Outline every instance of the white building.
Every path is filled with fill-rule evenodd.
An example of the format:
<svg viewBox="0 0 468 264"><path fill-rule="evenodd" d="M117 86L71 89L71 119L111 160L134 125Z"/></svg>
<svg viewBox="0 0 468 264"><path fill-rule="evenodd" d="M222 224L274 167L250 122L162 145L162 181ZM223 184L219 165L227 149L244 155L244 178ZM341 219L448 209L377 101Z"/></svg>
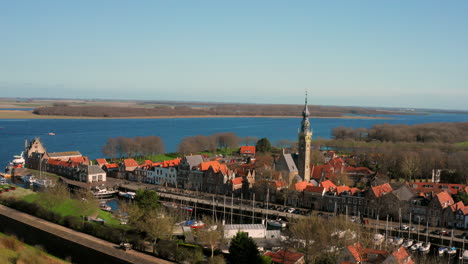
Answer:
<svg viewBox="0 0 468 264"><path fill-rule="evenodd" d="M106 172L103 170L97 165L80 165L79 168L78 180L82 182L88 182L86 183L97 182L105 182L106 180Z"/></svg>
<svg viewBox="0 0 468 264"><path fill-rule="evenodd" d="M150 169L152 170L147 170L146 173L145 182L158 185L171 186L176 186L177 184L177 169L173 167L166 167L168 168L160 167L154 167Z"/></svg>
<svg viewBox="0 0 468 264"><path fill-rule="evenodd" d="M225 225L224 228L224 238L230 239L238 233L239 231L247 233L249 237L254 238L265 238L267 235L266 229L264 225L260 224L233 224L231 225Z"/></svg>

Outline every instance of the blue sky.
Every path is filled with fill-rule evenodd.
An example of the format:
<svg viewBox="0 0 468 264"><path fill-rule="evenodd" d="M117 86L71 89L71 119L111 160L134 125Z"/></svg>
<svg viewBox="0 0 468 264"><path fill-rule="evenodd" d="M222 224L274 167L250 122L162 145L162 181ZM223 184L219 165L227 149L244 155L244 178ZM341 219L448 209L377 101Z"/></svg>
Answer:
<svg viewBox="0 0 468 264"><path fill-rule="evenodd" d="M205 101L301 104L306 89L311 104L468 109L468 1L459 0L449 1L416 0L412 1L275 1L104 1L46 1L6 1L0 1L0 97L46 97Z"/></svg>

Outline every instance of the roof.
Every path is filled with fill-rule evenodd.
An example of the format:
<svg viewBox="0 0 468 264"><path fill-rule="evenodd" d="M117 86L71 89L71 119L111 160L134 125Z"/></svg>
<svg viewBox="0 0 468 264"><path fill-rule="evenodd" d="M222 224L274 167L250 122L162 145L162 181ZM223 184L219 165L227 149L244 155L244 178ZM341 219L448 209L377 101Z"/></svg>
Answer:
<svg viewBox="0 0 468 264"><path fill-rule="evenodd" d="M388 252L386 251L379 250L367 248L363 248L359 243L354 243L354 244L347 247L348 250L351 254L357 263L358 262L378 263L382 263L388 254ZM371 255L375 255L373 257L369 256Z"/></svg>
<svg viewBox="0 0 468 264"><path fill-rule="evenodd" d="M242 184L243 180L243 178L241 177L237 177L232 180L232 184L235 185Z"/></svg>
<svg viewBox="0 0 468 264"><path fill-rule="evenodd" d="M96 163L97 161L98 165L102 165L107 164L107 160L105 159L96 159Z"/></svg>
<svg viewBox="0 0 468 264"><path fill-rule="evenodd" d="M125 167L136 167L140 165L133 159L124 159L123 162Z"/></svg>
<svg viewBox="0 0 468 264"><path fill-rule="evenodd" d="M270 257L274 263L290 264L294 264L296 263L303 258L304 258L304 254L296 252L287 251L282 249L281 249L276 252L268 251L263 255Z"/></svg>
<svg viewBox="0 0 468 264"><path fill-rule="evenodd" d="M411 258L411 257L408 253L403 247L399 247L399 248L391 253L391 254L396 262L393 263L402 264L411 264L415 263Z"/></svg>
<svg viewBox="0 0 468 264"><path fill-rule="evenodd" d="M191 169L196 166L203 162L203 157L200 155L193 155L189 156L185 156L185 158Z"/></svg>
<svg viewBox="0 0 468 264"><path fill-rule="evenodd" d="M222 164L217 161L206 161L208 162L204 162L200 163L197 167L202 171L205 171L209 169L211 167L215 173L222 172L220 173L226 174L228 173L228 169L226 165L224 164Z"/></svg>
<svg viewBox="0 0 468 264"><path fill-rule="evenodd" d="M84 156L80 156L82 157L70 157L69 160L73 161L71 162L84 163L89 163L89 161L88 157Z"/></svg>
<svg viewBox="0 0 468 264"><path fill-rule="evenodd" d="M179 165L182 159L181 158L177 158L175 159L162 161L161 163L161 167L174 167Z"/></svg>
<svg viewBox="0 0 468 264"><path fill-rule="evenodd" d="M256 150L256 147L254 146L241 146L240 149L240 154L255 154Z"/></svg>
<svg viewBox="0 0 468 264"><path fill-rule="evenodd" d="M342 193L343 192L348 191L346 192L351 192L351 188L348 186L344 185L342 186L338 186L336 187L336 191L338 195Z"/></svg>
<svg viewBox="0 0 468 264"><path fill-rule="evenodd" d="M444 191L437 194L436 196L442 208L445 208L449 206L454 204L454 202L450 194Z"/></svg>
<svg viewBox="0 0 468 264"><path fill-rule="evenodd" d="M96 165L92 165L88 166L88 174L101 174L105 173L105 172L100 166Z"/></svg>
<svg viewBox="0 0 468 264"><path fill-rule="evenodd" d="M105 164L104 167L106 167L108 169L114 168L118 168L118 164L114 163L107 163L109 164Z"/></svg>
<svg viewBox="0 0 468 264"><path fill-rule="evenodd" d="M308 187L307 185L304 191L315 193L322 194L324 193L325 188L320 186L312 186L308 185Z"/></svg>
<svg viewBox="0 0 468 264"><path fill-rule="evenodd" d="M280 158L280 160L279 165L282 167L278 168L276 169L278 170L285 170L289 172L297 172L298 170L294 161L291 154L287 153L283 153ZM282 164L281 160L282 162L283 160L284 164ZM284 167L280 165L282 165L286 166Z"/></svg>
<svg viewBox="0 0 468 264"><path fill-rule="evenodd" d="M298 183L294 184L293 189L298 191L302 191L307 187L309 183L306 181L302 181L300 182L296 182Z"/></svg>
<svg viewBox="0 0 468 264"><path fill-rule="evenodd" d="M247 229L253 230L257 229L264 230L265 228L265 226L261 224L234 224L230 225L226 225L224 226L224 230L249 230Z"/></svg>
<svg viewBox="0 0 468 264"><path fill-rule="evenodd" d="M49 159L48 161L47 159L47 164L54 166L59 166L71 168L77 167L82 164L78 162L74 162L70 160L66 161L58 159Z"/></svg>
<svg viewBox="0 0 468 264"><path fill-rule="evenodd" d="M385 194L392 192L393 190L389 183L385 183L385 184L380 185L373 187L372 186L372 191L375 196L376 197L380 197L384 195Z"/></svg>
<svg viewBox="0 0 468 264"><path fill-rule="evenodd" d="M411 182L412 188L415 192L421 192L428 193L432 192L437 193L442 191L446 191L450 193L451 194L456 194L460 191L465 189L468 188L467 186L460 184L435 183L419 182L413 182L412 184Z"/></svg>
<svg viewBox="0 0 468 264"><path fill-rule="evenodd" d="M334 190L337 186L332 182L329 180L325 180L320 183L320 187L321 186L325 188L327 192L330 191Z"/></svg>
<svg viewBox="0 0 468 264"><path fill-rule="evenodd" d="M78 151L70 151L66 152L57 152L47 153L47 155L51 158L56 158L70 156L82 156L82 154Z"/></svg>
<svg viewBox="0 0 468 264"><path fill-rule="evenodd" d="M416 195L412 192L412 191L408 186L407 184L403 184L402 186L391 192L401 201L408 201Z"/></svg>

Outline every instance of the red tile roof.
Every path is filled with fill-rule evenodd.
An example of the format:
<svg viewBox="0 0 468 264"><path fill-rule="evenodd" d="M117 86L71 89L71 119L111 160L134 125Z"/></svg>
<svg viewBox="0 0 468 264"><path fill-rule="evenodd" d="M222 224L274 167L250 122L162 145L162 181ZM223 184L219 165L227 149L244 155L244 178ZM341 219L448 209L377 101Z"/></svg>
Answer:
<svg viewBox="0 0 468 264"><path fill-rule="evenodd" d="M307 181L304 181L296 183L293 187L294 190L298 191L302 191L307 187L309 183Z"/></svg>
<svg viewBox="0 0 468 264"><path fill-rule="evenodd" d="M256 147L254 146L241 146L240 150L240 154L255 154L256 150Z"/></svg>
<svg viewBox="0 0 468 264"><path fill-rule="evenodd" d="M97 161L98 165L102 165L107 164L107 160L105 159L96 159L96 163Z"/></svg>
<svg viewBox="0 0 468 264"><path fill-rule="evenodd" d="M88 163L89 161L88 157L84 156L80 156L82 157L70 157L69 160L70 161L78 163Z"/></svg>
<svg viewBox="0 0 468 264"><path fill-rule="evenodd" d="M341 194L341 193L346 191L351 192L351 188L348 186L342 185L344 186L338 186L336 187L336 191L338 195Z"/></svg>
<svg viewBox="0 0 468 264"><path fill-rule="evenodd" d="M299 262L300 260L304 258L304 254L296 252L286 251L282 249L281 249L276 252L273 252L269 251L265 253L265 256L269 256L272 260L274 263L291 264L295 264Z"/></svg>
<svg viewBox="0 0 468 264"><path fill-rule="evenodd" d="M384 195L385 194L389 193L393 190L389 183L386 183L381 185L373 187L372 186L372 190L375 196L376 197L380 197Z"/></svg>
<svg viewBox="0 0 468 264"><path fill-rule="evenodd" d="M323 181L320 183L320 187L321 186L325 188L327 192L330 191L331 191L335 190L337 186L332 182L329 180L325 180L327 181Z"/></svg>
<svg viewBox="0 0 468 264"><path fill-rule="evenodd" d="M453 194L457 194L460 191L464 190L468 187L464 185L460 184L435 183L415 182L411 183L411 185L414 191L418 192L431 193L433 192L436 193L443 191L446 191L453 195Z"/></svg>
<svg viewBox="0 0 468 264"><path fill-rule="evenodd" d="M306 187L304 191L306 192L310 192L319 194L323 194L325 189L326 188L319 186L315 186L310 185L306 186Z"/></svg>
<svg viewBox="0 0 468 264"><path fill-rule="evenodd" d="M357 263L358 262L363 262L368 261L370 260L369 255L376 255L377 257L376 261L377 260L379 262L372 262L375 263L380 263L385 259L389 252L385 251L367 248L363 248L359 243L354 243L354 244L347 247L347 248Z"/></svg>
<svg viewBox="0 0 468 264"><path fill-rule="evenodd" d="M411 264L415 263L411 258L411 257L408 253L403 247L399 247L398 249L393 252L392 253L393 256L396 264Z"/></svg>
<svg viewBox="0 0 468 264"><path fill-rule="evenodd" d="M442 208L445 208L454 204L454 202L450 194L444 191L437 194L436 196Z"/></svg>
<svg viewBox="0 0 468 264"><path fill-rule="evenodd" d="M177 158L175 159L162 161L161 163L161 167L174 167L179 165L182 159L181 158Z"/></svg>
<svg viewBox="0 0 468 264"><path fill-rule="evenodd" d="M124 161L123 162L125 167L136 167L140 165L133 159L124 159Z"/></svg>
<svg viewBox="0 0 468 264"><path fill-rule="evenodd" d="M242 184L243 180L243 178L241 177L237 177L232 180L233 185L235 185Z"/></svg>
<svg viewBox="0 0 468 264"><path fill-rule="evenodd" d="M114 168L118 168L118 164L114 163L107 163L109 164L105 164L104 167L106 167L108 169Z"/></svg>
<svg viewBox="0 0 468 264"><path fill-rule="evenodd" d="M215 173L222 172L223 174L227 174L228 173L228 169L226 165L224 164L222 164L217 161L206 161L208 162L204 162L200 163L197 167L202 171L205 171L209 169L211 167Z"/></svg>

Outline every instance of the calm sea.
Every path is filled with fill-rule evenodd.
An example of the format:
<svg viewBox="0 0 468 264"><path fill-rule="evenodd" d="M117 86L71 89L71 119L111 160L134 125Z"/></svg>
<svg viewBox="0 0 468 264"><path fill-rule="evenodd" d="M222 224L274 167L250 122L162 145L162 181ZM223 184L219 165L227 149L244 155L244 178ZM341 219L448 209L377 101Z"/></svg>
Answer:
<svg viewBox="0 0 468 264"><path fill-rule="evenodd" d="M101 150L108 138L121 136L130 137L156 135L163 139L167 152L174 152L181 140L185 137L197 135L208 135L221 132L233 132L242 137L248 136L261 138L266 136L273 143L283 139L296 140L301 118L182 118L178 119L152 119L68 120L59 119L55 120L23 120L0 119L0 171L11 160L13 155L20 154L24 147L24 140L40 137L49 152L56 152L77 150L92 159L103 157ZM442 114L430 114L432 115L408 116L387 116L395 119L340 119L336 118L322 119L311 119L311 126L314 132L313 137L330 138L331 129L339 126L352 127L363 127L368 128L376 124L388 123L393 124L415 124L437 122L468 122L468 115ZM49 136L48 132L54 132L56 136Z"/></svg>

